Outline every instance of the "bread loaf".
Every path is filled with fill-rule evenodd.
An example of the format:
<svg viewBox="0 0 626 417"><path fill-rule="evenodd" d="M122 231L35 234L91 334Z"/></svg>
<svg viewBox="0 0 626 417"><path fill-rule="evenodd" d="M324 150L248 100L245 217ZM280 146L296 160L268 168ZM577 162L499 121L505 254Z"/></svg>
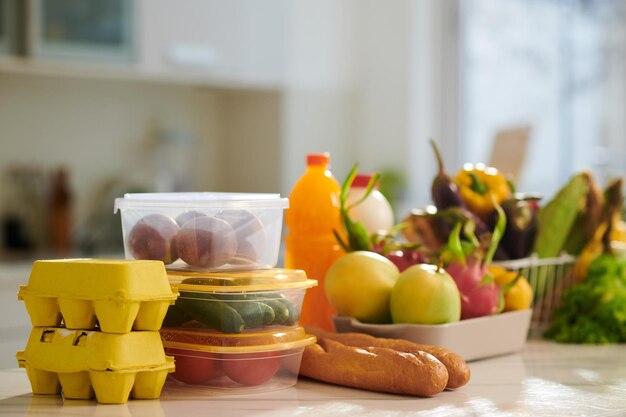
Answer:
<svg viewBox="0 0 626 417"><path fill-rule="evenodd" d="M448 377L445 366L431 355L423 352L405 353L386 348L378 347L359 348L348 346L334 340L321 338L316 344L307 346L304 351L300 369L300 375L334 384L375 391L422 396L433 396L445 389Z"/></svg>
<svg viewBox="0 0 626 417"><path fill-rule="evenodd" d="M378 347L387 348L406 353L425 352L431 354L441 362L447 370L448 374L447 388L451 389L458 388L468 383L471 375L470 369L466 362L458 355L446 349L436 346L417 344L407 340L399 339L378 338L373 336L361 333L336 333L328 332L318 328L306 327L306 332L314 335L319 339L328 339L340 342L345 345L362 348L371 347Z"/></svg>

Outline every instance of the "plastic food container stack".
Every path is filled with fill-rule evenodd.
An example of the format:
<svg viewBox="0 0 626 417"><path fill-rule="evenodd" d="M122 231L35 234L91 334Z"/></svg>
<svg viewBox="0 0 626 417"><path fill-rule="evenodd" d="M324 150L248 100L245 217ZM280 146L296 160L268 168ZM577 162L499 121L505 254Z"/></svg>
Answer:
<svg viewBox="0 0 626 417"><path fill-rule="evenodd" d="M288 200L278 194L256 193L140 193L128 194L115 200L114 211L121 211L122 229L126 259L147 259L164 261L168 270L206 271L223 270L244 270L275 267L278 261L284 209L288 208Z"/></svg>
<svg viewBox="0 0 626 417"><path fill-rule="evenodd" d="M115 210L121 212L123 238L126 258L159 260L165 264L171 287L180 294L176 303L169 308L160 333L167 353L175 357L177 371L170 375L171 385L185 389L216 389L221 392L236 393L252 390L257 391L288 387L296 383L302 353L306 345L315 342L315 337L306 334L298 324L306 289L317 285L317 281L308 279L304 271L277 268L284 212L289 202L278 194L251 193L144 193L126 195L115 200Z"/></svg>
<svg viewBox="0 0 626 417"><path fill-rule="evenodd" d="M317 281L308 279L304 270L269 268L246 271L220 272L167 272L171 285L180 295L175 304L169 308L161 332L166 352L176 358L177 372L170 376L178 385L192 385L237 393L251 390L262 391L293 386L297 381L297 376L304 347L315 342L315 337L305 334L303 328L298 325L303 299L308 288L317 285Z"/></svg>
<svg viewBox="0 0 626 417"><path fill-rule="evenodd" d="M28 284L19 288L18 299L24 300L33 328L25 350L17 353L18 365L26 369L34 394L62 394L69 399L87 399L95 397L99 403L126 403L129 397L144 399L158 398L168 373L174 371L173 358L167 357L158 331L168 309L178 295L170 286L162 262L92 259L35 261Z"/></svg>

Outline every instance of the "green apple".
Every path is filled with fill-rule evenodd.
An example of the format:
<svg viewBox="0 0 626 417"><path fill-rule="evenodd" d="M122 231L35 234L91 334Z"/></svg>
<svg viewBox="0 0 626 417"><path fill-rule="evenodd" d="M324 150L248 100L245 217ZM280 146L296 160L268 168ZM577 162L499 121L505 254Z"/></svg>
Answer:
<svg viewBox="0 0 626 417"><path fill-rule="evenodd" d="M339 315L350 316L367 323L389 323L391 319L389 307L389 302L391 291L395 284L399 274L397 267L388 259L377 253L366 251L355 251L338 258L330 267L325 277L324 287L328 299Z"/></svg>
<svg viewBox="0 0 626 417"><path fill-rule="evenodd" d="M422 264L417 264L408 268L401 273L391 293L390 302L392 321L396 323L431 324L441 324L459 321L461 316L461 300L458 288L452 277L444 269L434 265Z"/></svg>

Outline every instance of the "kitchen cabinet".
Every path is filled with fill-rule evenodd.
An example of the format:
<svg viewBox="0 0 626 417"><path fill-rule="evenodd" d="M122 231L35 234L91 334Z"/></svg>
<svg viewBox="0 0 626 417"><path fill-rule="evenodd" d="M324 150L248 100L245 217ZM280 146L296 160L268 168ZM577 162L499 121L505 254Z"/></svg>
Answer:
<svg viewBox="0 0 626 417"><path fill-rule="evenodd" d="M282 86L285 76L285 63L289 8L286 0L273 0L260 3L249 0L217 1L190 0L182 4L175 4L166 0L128 0L124 9L130 13L130 44L119 47L131 55L130 59L121 59L112 54L107 61L107 54L93 53L79 44L74 48L70 43L54 49L42 48L38 16L41 12L40 3L32 0L30 15L26 16L23 30L29 34L25 55L8 55L0 57L0 72L37 75L155 82L240 90L276 90Z"/></svg>
<svg viewBox="0 0 626 417"><path fill-rule="evenodd" d="M279 87L284 78L288 3L283 0L274 0L261 2L249 0L222 1L218 0L190 0L176 5L174 10L173 2L166 0L136 0L136 21L137 63L142 70L157 73L176 73L180 76L204 76L231 85L239 84L252 86Z"/></svg>
<svg viewBox="0 0 626 417"><path fill-rule="evenodd" d="M457 416L536 416L540 415L561 416L595 416L624 415L626 411L626 345L593 346L567 345L531 340L520 353L471 362L472 378L467 386L454 391L445 391L432 398L423 398L377 393L325 384L303 378L292 388L259 394L231 395L216 393L203 394L199 389L183 389L166 385L160 401L131 401L124 405L97 405L95 401L65 400L58 396L32 396L25 371L15 369L0 371L0 406L6 415L68 415L155 416L206 415L209 409L212 416L334 416L414 416L418 415Z"/></svg>

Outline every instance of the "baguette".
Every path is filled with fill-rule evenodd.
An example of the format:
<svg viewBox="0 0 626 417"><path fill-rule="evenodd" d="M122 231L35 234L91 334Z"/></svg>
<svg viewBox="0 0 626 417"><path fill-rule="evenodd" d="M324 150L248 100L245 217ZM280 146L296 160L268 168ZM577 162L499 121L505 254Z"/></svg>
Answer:
<svg viewBox="0 0 626 417"><path fill-rule="evenodd" d="M470 369L466 362L458 355L442 347L436 346L418 344L404 339L398 339L380 338L361 333L332 333L318 328L310 327L306 327L306 332L315 336L319 339L327 339L334 340L349 346L365 348L368 347L378 347L389 348L400 352L411 353L420 352L418 351L429 353L439 360L446 367L448 374L448 380L446 388L453 389L461 387L468 383L471 375Z"/></svg>
<svg viewBox="0 0 626 417"><path fill-rule="evenodd" d="M411 353L402 353L392 349L377 347L358 348L346 345L330 339L321 339L315 344L307 346L304 350L300 368L300 375L334 384L375 391L422 396L432 396L444 390L446 385L448 375L444 366L431 355L423 352Z"/></svg>

